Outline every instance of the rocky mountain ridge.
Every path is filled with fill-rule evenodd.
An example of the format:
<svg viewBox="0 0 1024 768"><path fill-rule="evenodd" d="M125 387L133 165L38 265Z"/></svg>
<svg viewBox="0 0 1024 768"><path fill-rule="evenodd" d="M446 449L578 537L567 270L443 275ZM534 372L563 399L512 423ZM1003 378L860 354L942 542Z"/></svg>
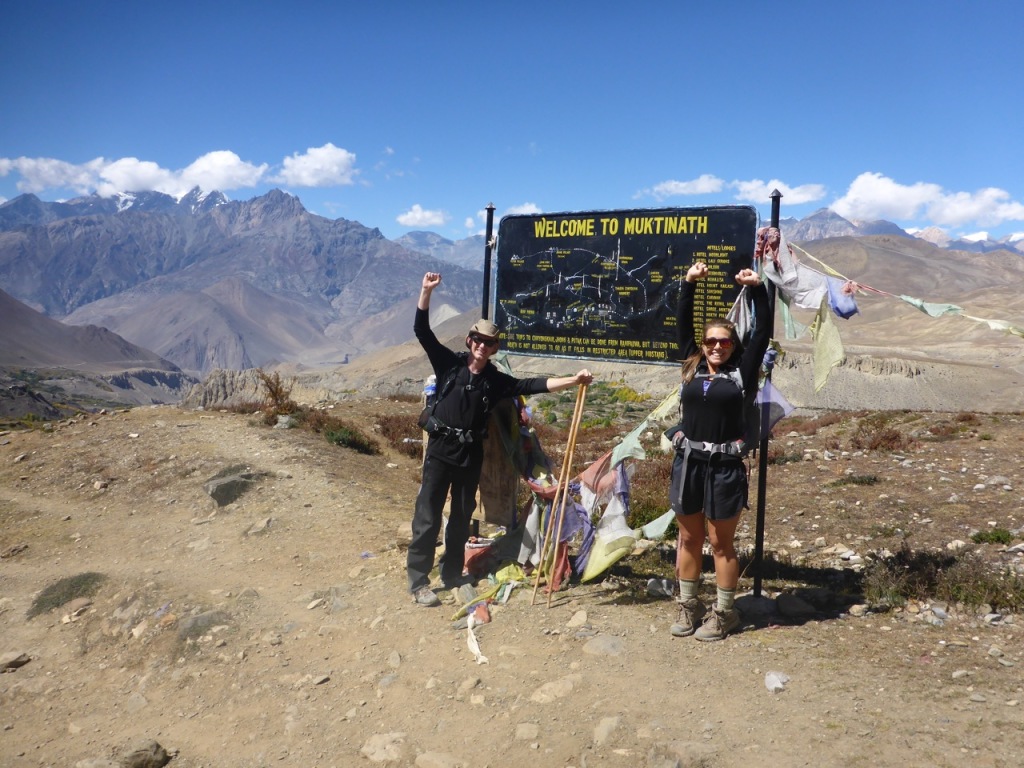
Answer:
<svg viewBox="0 0 1024 768"><path fill-rule="evenodd" d="M310 365L338 363L348 355L382 348L408 338L410 325L406 301L417 292L424 270L440 268L440 261L406 249L357 222L327 219L308 213L297 198L277 190L245 202L228 202L219 194L202 195L197 191L179 201L157 193L137 194L127 208L124 200L85 198L67 203L47 204L27 194L0 207L0 285L25 304L74 325L91 324L104 327L171 360L184 370L198 375L214 368L242 368L292 362ZM479 302L480 276L452 266L438 295L436 310L442 316L460 313Z"/></svg>
<svg viewBox="0 0 1024 768"><path fill-rule="evenodd" d="M432 306L432 322L438 327L455 318L447 336L456 344L479 304L482 273L447 261L483 266L483 236L453 242L431 232L412 232L395 242L356 222L327 219L308 213L296 197L277 190L249 201L231 202L219 193L203 194L198 188L179 200L156 192L105 199L94 196L61 203L45 203L28 194L0 206L0 285L31 307L74 326L100 326L167 360L189 377L217 371L276 367L309 378L311 391L340 392L366 387L384 391L418 387L420 371L399 374L396 354L418 359L418 346L410 343L412 307L424 270L444 270L445 278ZM1012 249L980 253L942 249L887 222L851 222L825 209L799 222L782 222L789 240L802 243L841 274L892 293L963 305L973 315L1021 323L1024 305L1015 288L1024 280L1024 259ZM1019 340L958 318L931 319L904 305L863 297L861 313L840 326L851 357L919 359L958 373L986 370L988 379L1011 391L1023 380ZM863 396L805 394L801 404L839 403L855 408L872 390L866 386ZM74 364L73 350L35 340L21 349L48 350ZM9 322L8 347L32 324ZM60 361L38 355L21 358L25 365L54 365ZM810 352L805 341L786 342L797 354ZM535 366L544 373L562 365L549 359ZM637 376L635 367L624 378L658 380L658 375ZM991 401L1012 406L1013 398L998 397ZM939 398L949 408L948 391Z"/></svg>

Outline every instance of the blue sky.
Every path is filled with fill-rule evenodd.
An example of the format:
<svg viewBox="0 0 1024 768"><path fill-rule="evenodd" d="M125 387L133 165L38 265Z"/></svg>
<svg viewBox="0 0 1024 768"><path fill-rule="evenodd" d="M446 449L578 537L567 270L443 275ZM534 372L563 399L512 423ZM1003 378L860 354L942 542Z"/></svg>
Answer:
<svg viewBox="0 0 1024 768"><path fill-rule="evenodd" d="M50 201L87 193L155 189L179 196L195 185L245 200L276 187L297 195L310 212L379 228L388 238L421 228L455 239L482 231L484 206L495 204L495 225L504 214L752 203L767 220L773 187L783 192L782 216L802 217L826 205L852 219L888 219L908 228L940 227L952 235L1024 234L1024 5L1017 0L986 2L643 2L303 2L34 2L0 2L0 202L28 191Z"/></svg>

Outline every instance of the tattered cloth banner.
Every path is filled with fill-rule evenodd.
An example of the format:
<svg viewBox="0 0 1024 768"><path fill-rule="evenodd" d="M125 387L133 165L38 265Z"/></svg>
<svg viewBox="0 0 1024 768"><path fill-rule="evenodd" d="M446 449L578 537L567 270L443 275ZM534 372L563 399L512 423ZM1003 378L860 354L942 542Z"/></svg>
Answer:
<svg viewBox="0 0 1024 768"><path fill-rule="evenodd" d="M859 290L869 291L880 295L898 299L907 303L932 317L941 317L947 315L957 315L973 321L986 324L992 330L1000 331L1024 338L1024 328L1001 320L975 317L967 314L962 307L953 304L929 302L907 295L898 295L858 282L853 284ZM843 276L833 270L803 248L793 244L792 248L800 251L838 277Z"/></svg>
<svg viewBox="0 0 1024 768"><path fill-rule="evenodd" d="M755 249L755 261L760 263L763 276L772 282L776 288L786 339L797 339L808 329L792 317L791 306L816 310L816 316L811 326L814 387L816 393L824 386L832 370L844 360L845 352L838 328L832 318L832 314L847 319L859 311L853 296L859 292L869 292L901 300L932 317L956 315L985 324L991 329L1024 338L1024 329L1004 321L975 317L964 312L963 308L953 304L929 302L906 295L896 295L847 278L799 246L788 243L778 228L763 227L758 231ZM824 271L819 271L801 262L796 255L797 250L818 264Z"/></svg>

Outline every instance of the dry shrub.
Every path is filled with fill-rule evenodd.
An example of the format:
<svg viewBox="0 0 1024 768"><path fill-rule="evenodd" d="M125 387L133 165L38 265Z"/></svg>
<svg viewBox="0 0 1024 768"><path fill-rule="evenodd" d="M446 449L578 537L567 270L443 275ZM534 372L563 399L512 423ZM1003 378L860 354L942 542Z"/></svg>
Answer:
<svg viewBox="0 0 1024 768"><path fill-rule="evenodd" d="M416 421L408 416L396 415L378 415L375 420L380 432L381 437L394 449L400 453L414 459L420 457L422 453L422 447L423 433Z"/></svg>
<svg viewBox="0 0 1024 768"><path fill-rule="evenodd" d="M285 383L277 370L270 375L258 367L256 374L265 392L266 401L263 407L272 416L296 413L300 408L291 398L291 393L295 380Z"/></svg>
<svg viewBox="0 0 1024 768"><path fill-rule="evenodd" d="M96 572L84 572L73 576L66 577L45 588L34 600L27 614L27 618L32 618L42 613L54 610L72 600L82 597L92 597L107 578L104 574Z"/></svg>
<svg viewBox="0 0 1024 768"><path fill-rule="evenodd" d="M387 399L398 402L409 403L421 403L423 400L423 394L411 394L396 392L387 396Z"/></svg>
<svg viewBox="0 0 1024 768"><path fill-rule="evenodd" d="M972 607L987 605L994 609L1018 611L1024 608L1024 578L1009 571L997 572L975 553L966 552L956 555L940 551L913 551L905 540L892 557L876 561L866 571L864 587L866 597L872 602L898 606L910 599L919 600L939 599Z"/></svg>
<svg viewBox="0 0 1024 768"><path fill-rule="evenodd" d="M915 443L911 438L890 425L890 421L896 416L891 412L878 412L869 415L859 421L851 439L851 444L854 449L861 450L906 451L913 447Z"/></svg>
<svg viewBox="0 0 1024 768"><path fill-rule="evenodd" d="M767 454L767 463L770 465L780 465L799 462L803 460L803 454L799 451L793 451L787 452L784 446L774 443L769 443Z"/></svg>
<svg viewBox="0 0 1024 768"><path fill-rule="evenodd" d="M814 435L823 428L844 422L850 417L846 413L828 411L814 418L798 417L787 417L779 421L773 430L779 434L788 434L792 432L805 436L810 436Z"/></svg>

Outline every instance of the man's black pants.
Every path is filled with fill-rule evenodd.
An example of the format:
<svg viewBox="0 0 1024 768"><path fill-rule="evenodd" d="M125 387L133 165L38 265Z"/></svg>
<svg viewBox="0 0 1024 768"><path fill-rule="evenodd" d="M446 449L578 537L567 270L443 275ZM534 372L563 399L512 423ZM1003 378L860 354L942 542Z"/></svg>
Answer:
<svg viewBox="0 0 1024 768"><path fill-rule="evenodd" d="M437 539L441 527L444 504L450 488L452 498L450 513L445 533L445 552L440 563L441 581L452 586L462 575L465 556L465 546L469 536L471 519L476 505L475 497L479 483L483 457L481 452L474 452L467 467L451 465L428 456L423 464L421 485L417 498L412 524L412 538L407 555L407 569L410 593L429 584L429 574L433 567Z"/></svg>

